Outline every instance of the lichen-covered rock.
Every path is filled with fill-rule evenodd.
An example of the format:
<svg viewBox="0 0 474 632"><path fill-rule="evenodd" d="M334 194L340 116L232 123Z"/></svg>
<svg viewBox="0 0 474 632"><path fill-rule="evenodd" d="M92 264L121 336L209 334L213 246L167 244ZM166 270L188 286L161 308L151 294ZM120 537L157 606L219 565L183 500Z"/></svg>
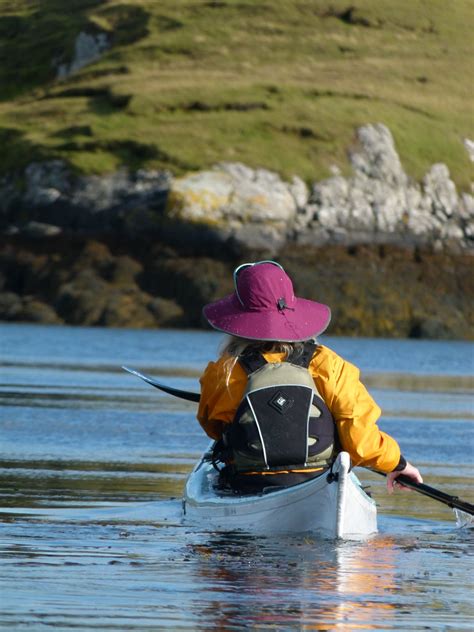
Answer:
<svg viewBox="0 0 474 632"><path fill-rule="evenodd" d="M237 248L266 250L274 252L286 241L288 229L294 222L299 203L304 203L305 193L301 181L295 180L290 184L283 182L277 174L261 169L255 170L238 163L222 163L213 170L201 172L176 179L171 184L167 214L167 218L171 225L174 221L210 231L218 244L232 244Z"/></svg>
<svg viewBox="0 0 474 632"><path fill-rule="evenodd" d="M177 219L185 222L209 224L213 226L221 224L225 218L225 210L232 195L232 177L225 172L213 171L205 171L192 174L181 178L175 179L172 183L169 196L167 216L171 219Z"/></svg>

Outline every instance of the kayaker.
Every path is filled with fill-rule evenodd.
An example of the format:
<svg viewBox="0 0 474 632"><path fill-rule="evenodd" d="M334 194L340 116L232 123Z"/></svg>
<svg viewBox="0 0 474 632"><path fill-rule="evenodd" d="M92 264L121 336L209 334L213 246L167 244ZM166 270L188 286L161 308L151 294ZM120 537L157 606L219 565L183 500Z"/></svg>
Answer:
<svg viewBox="0 0 474 632"><path fill-rule="evenodd" d="M310 300L295 297L291 280L279 263L272 261L261 261L240 265L234 272L234 293L205 306L202 313L212 327L229 335L217 360L209 363L201 378L201 395L198 413L198 420L208 436L217 441L217 456L227 464L223 469L228 483L239 492L273 485L290 485L316 475L330 466L338 451L348 451L354 466L361 466L387 473L387 489L392 492L398 476L402 474L419 483L423 481L418 469L406 461L395 439L378 428L377 424L381 411L360 380L358 369L327 347L316 342L316 337L327 328L331 315L329 306ZM304 420L298 422L298 398L293 393L305 393L309 390L303 374L308 375L315 392L307 407ZM268 372L268 364L273 369L282 367L278 379L261 377ZM251 380L253 384L251 397L246 397ZM284 421L289 415L293 420L290 425ZM301 440L304 431L304 456Z"/></svg>

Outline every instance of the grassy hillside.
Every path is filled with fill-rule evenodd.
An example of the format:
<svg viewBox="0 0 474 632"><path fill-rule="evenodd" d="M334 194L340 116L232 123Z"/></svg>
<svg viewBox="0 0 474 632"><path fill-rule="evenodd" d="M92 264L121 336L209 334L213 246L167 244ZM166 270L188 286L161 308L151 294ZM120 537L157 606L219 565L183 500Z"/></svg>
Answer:
<svg viewBox="0 0 474 632"><path fill-rule="evenodd" d="M461 142L464 137L474 138L473 95L474 12L472 0L354 0L271 0L138 0L118 1L70 0L67 5L61 0L0 0L0 173L23 165L35 158L58 157L66 159L77 169L87 173L108 172L122 166L167 168L176 173L208 166L222 160L240 161L312 180L328 176L330 164L348 170L347 155L357 125L382 121L392 130L406 170L418 179L434 161L447 163L457 184L466 189L472 176L470 163ZM55 64L72 60L75 36L81 31L92 33L106 30L113 45L99 61L66 80L57 82Z"/></svg>

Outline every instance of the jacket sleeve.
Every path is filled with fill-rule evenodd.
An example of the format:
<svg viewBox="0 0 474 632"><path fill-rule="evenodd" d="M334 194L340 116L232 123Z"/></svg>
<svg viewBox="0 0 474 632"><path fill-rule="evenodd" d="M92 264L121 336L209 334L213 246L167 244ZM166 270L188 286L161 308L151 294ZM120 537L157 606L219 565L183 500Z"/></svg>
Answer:
<svg viewBox="0 0 474 632"><path fill-rule="evenodd" d="M318 389L321 381L321 394L332 412L338 431L341 447L350 454L353 464L372 468L384 472L392 472L400 460L400 449L397 442L389 435L381 431L376 424L382 411L369 394L360 380L360 372L354 365L345 361L336 354L330 352L329 356L321 366L321 380L315 379Z"/></svg>
<svg viewBox="0 0 474 632"><path fill-rule="evenodd" d="M216 440L220 439L226 423L231 423L234 417L237 406L242 397L246 380L246 375L239 365L235 365L227 384L226 375L225 360L209 363L200 379L201 387L201 394L197 417L200 424L209 437Z"/></svg>

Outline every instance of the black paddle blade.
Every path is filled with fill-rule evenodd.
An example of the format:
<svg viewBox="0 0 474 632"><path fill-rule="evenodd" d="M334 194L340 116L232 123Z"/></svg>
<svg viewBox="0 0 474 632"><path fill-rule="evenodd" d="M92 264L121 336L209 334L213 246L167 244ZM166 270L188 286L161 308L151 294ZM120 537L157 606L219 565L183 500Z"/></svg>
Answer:
<svg viewBox="0 0 474 632"><path fill-rule="evenodd" d="M143 374L136 370L122 365L122 369L138 377L156 388L174 396L190 401L195 402L199 402L200 398L200 394L195 392L186 391L162 384L153 378Z"/></svg>

